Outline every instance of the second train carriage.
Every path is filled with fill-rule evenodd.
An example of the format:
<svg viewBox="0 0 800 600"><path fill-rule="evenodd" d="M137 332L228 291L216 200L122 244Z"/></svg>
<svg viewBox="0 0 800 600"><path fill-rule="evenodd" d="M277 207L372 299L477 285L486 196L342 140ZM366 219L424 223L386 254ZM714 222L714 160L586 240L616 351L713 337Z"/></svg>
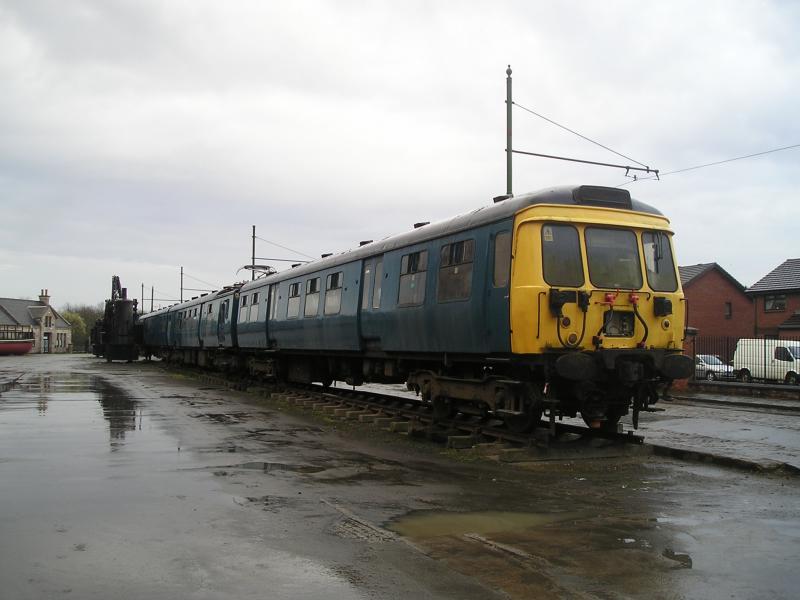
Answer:
<svg viewBox="0 0 800 600"><path fill-rule="evenodd" d="M630 198L628 191L591 185L572 188L557 188L510 198L443 222L433 224L143 316L148 351L185 362L243 368L272 377L299 382L343 380L356 386L366 381L405 382L431 402L437 415L492 411L516 429L529 429L547 408L553 414L582 415L590 426L610 428L632 407L637 411L656 401L662 388L674 379L690 376L693 365L682 353L685 307L673 253L668 220L658 210Z"/></svg>

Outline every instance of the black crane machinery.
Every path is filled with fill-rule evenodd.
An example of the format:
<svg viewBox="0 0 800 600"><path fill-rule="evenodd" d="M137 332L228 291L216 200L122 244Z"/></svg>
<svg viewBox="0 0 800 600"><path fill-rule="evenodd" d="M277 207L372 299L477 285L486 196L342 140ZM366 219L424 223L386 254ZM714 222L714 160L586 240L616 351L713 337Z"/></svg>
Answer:
<svg viewBox="0 0 800 600"><path fill-rule="evenodd" d="M137 300L127 298L127 289L122 287L119 276L113 275L112 279L111 298L106 300L103 318L95 323L91 334L93 353L97 356L104 356L107 362L114 360L124 360L130 362L138 359L139 351L139 333Z"/></svg>

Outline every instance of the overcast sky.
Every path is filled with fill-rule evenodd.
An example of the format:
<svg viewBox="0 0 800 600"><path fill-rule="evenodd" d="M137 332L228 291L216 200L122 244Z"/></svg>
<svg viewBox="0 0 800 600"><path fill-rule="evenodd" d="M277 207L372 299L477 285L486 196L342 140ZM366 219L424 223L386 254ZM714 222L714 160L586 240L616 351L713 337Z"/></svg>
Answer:
<svg viewBox="0 0 800 600"><path fill-rule="evenodd" d="M0 245L0 297L34 297L47 286L55 304L100 302L110 294L110 277L117 273L134 297L154 285L157 297L178 297L180 265L192 277L218 285L250 277L237 269L250 261L252 224L259 236L309 255L340 251L408 229L417 221L434 221L479 207L505 191L505 68L512 64L515 101L663 172L800 143L800 3L791 1L617 2L354 2L0 0L0 194L2 210ZM634 196L661 209L672 220L680 265L716 261L747 286L787 259L800 257L800 148L626 186ZM514 158L514 193L563 184L618 185L626 181L623 171L520 156ZM515 108L514 145L516 149L609 162L628 162ZM258 256L295 259L299 256L258 241ZM206 287L187 277L186 287Z"/></svg>

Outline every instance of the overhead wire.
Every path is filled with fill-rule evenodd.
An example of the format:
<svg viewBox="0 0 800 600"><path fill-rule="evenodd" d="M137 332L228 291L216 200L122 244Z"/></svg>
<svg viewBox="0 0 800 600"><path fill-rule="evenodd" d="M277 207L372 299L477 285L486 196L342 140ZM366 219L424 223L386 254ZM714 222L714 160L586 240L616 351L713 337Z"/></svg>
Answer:
<svg viewBox="0 0 800 600"><path fill-rule="evenodd" d="M800 147L800 143L791 145L741 156L713 162L675 170L667 172L660 173L659 177L671 175L723 164L745 159L764 155ZM614 187L619 187L644 180L656 179L656 177L635 177Z"/></svg>
<svg viewBox="0 0 800 600"><path fill-rule="evenodd" d="M548 122L577 136L610 152L648 169L650 168L649 166L628 156L614 150L607 146L588 137L545 116L512 100L512 104L527 112Z"/></svg>
<svg viewBox="0 0 800 600"><path fill-rule="evenodd" d="M217 285L203 280L188 274L184 271L184 276L204 284L210 286L215 289L219 289L220 286Z"/></svg>
<svg viewBox="0 0 800 600"><path fill-rule="evenodd" d="M296 254L300 255L313 260L315 257L308 255L304 253L287 247L282 245L260 237L258 236L253 236L257 239L264 242L283 249Z"/></svg>

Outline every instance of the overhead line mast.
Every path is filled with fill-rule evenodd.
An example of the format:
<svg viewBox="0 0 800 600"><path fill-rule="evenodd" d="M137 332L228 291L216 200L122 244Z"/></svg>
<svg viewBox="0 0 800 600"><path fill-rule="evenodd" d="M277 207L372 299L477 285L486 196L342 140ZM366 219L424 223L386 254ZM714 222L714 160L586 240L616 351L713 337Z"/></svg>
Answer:
<svg viewBox="0 0 800 600"><path fill-rule="evenodd" d="M512 71L509 63L506 73L507 75L506 86L507 96L506 100L507 110L507 142L506 146L507 160L507 196L513 197L512 184L512 108L513 104L512 99Z"/></svg>

